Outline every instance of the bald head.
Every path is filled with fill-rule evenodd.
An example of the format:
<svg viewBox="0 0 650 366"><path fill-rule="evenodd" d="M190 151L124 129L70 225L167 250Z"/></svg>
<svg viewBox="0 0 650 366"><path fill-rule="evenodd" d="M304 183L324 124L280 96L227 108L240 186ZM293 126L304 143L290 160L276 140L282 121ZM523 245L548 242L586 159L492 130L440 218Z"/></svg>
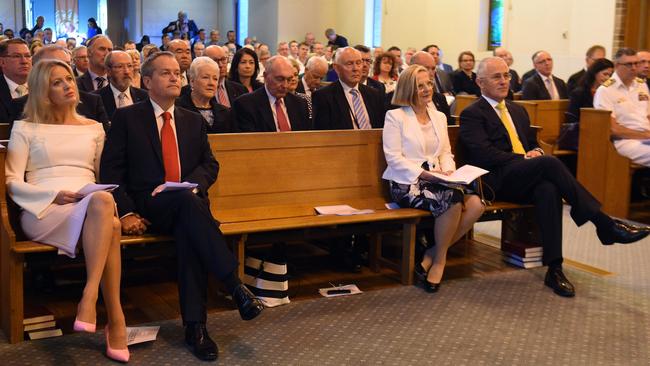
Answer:
<svg viewBox="0 0 650 366"><path fill-rule="evenodd" d="M436 66L434 57L429 53L425 51L418 51L411 57L410 64L413 65L419 65L425 67L429 73L431 80L434 80L435 76Z"/></svg>
<svg viewBox="0 0 650 366"><path fill-rule="evenodd" d="M69 50L65 47L60 45L50 44L51 45L46 45L37 51L33 57L32 62L35 66L38 62L43 59L56 59L64 62L71 65L71 54Z"/></svg>
<svg viewBox="0 0 650 366"><path fill-rule="evenodd" d="M228 71L227 66L228 62L228 58L225 51L221 46L216 45L212 45L205 48L204 56L208 57L214 61L219 65L220 71L220 82L227 77Z"/></svg>
<svg viewBox="0 0 650 366"><path fill-rule="evenodd" d="M284 98L289 91L289 84L293 79L295 70L289 60L283 56L277 55L272 57L266 62L264 74L265 86L269 93L276 98Z"/></svg>

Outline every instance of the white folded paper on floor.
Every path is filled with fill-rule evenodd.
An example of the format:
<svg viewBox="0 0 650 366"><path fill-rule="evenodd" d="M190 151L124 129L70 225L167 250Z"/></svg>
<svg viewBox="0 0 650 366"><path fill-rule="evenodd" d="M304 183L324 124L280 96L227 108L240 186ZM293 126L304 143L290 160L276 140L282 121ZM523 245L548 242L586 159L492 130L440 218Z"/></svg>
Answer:
<svg viewBox="0 0 650 366"><path fill-rule="evenodd" d="M357 286L353 284L349 284L349 285L334 287L319 289L319 292L322 296L327 297L335 297L353 295L362 293L362 292ZM331 290L350 290L350 293L336 294L329 294L327 293Z"/></svg>
<svg viewBox="0 0 650 366"><path fill-rule="evenodd" d="M89 183L80 189L77 193L82 195L85 196L91 193L99 191L105 191L110 192L116 189L120 185L112 184L99 184Z"/></svg>
<svg viewBox="0 0 650 366"><path fill-rule="evenodd" d="M127 327L127 345L129 346L135 344L152 341L156 340L157 334L161 326L146 326L144 327Z"/></svg>
<svg viewBox="0 0 650 366"><path fill-rule="evenodd" d="M315 207L316 212L321 215L336 215L343 216L365 214L374 213L375 211L371 209L366 209L360 210L352 207L348 205L334 205L332 206L321 206Z"/></svg>

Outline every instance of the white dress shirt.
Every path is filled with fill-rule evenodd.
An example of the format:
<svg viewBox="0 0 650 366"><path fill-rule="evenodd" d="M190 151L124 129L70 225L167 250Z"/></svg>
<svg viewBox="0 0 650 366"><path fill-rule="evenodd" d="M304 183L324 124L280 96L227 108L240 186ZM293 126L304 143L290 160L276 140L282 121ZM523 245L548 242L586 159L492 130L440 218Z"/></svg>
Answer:
<svg viewBox="0 0 650 366"><path fill-rule="evenodd" d="M343 87L344 93L349 105L351 117L353 121L353 129L359 129L359 126L357 124L357 119L354 114L353 95L349 92L353 89L357 90L360 100L362 106L366 114L368 122L372 127L370 117L364 102L363 97L360 91L359 92L358 84L353 88L349 86L341 80L339 78L339 81Z"/></svg>
<svg viewBox="0 0 650 366"><path fill-rule="evenodd" d="M114 87L112 83L110 84L109 84L113 94L115 102L116 107L120 109L119 96L120 94L124 93L125 97L124 100L124 104L120 107L124 107L129 106L133 104L133 100L131 97L130 91L130 87L129 87L123 92L119 91L118 89Z"/></svg>
<svg viewBox="0 0 650 366"><path fill-rule="evenodd" d="M538 74L541 78L543 82L548 91L547 82L550 81L550 84L553 91L549 90L549 94L552 100L559 100L560 98L558 91L553 79L553 75L551 73L551 75L547 77L538 72Z"/></svg>

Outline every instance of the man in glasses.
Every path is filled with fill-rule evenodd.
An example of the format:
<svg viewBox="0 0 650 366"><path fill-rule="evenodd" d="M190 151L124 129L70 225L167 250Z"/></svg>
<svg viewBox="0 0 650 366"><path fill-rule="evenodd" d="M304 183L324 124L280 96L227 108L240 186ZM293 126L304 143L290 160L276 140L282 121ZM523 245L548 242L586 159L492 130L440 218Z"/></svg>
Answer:
<svg viewBox="0 0 650 366"><path fill-rule="evenodd" d="M16 38L5 40L0 43L0 82L0 123L9 123L12 116L12 107L11 103L12 99L21 97L28 93L27 83L27 79L32 66L32 58L27 43L22 39Z"/></svg>
<svg viewBox="0 0 650 366"><path fill-rule="evenodd" d="M643 67L635 50L628 48L621 48L616 53L614 59L615 71L611 78L604 82L597 90L594 97L594 108L612 111L612 134L614 146L620 154L629 158L635 163L645 166L650 167L650 124L649 118L650 114L650 95L648 87L644 80L637 77L639 69Z"/></svg>
<svg viewBox="0 0 650 366"><path fill-rule="evenodd" d="M129 54L123 51L112 51L105 57L105 68L106 66L109 81L108 85L92 93L102 96L101 97L110 121L117 108L122 108L147 99L148 95L145 90L131 86L133 78L133 62Z"/></svg>
<svg viewBox="0 0 650 366"><path fill-rule="evenodd" d="M568 99L568 93L566 83L561 79L552 75L553 67L553 60L550 54L545 51L538 51L533 54L532 59L535 72L532 76L524 80L522 87L522 100L551 100Z"/></svg>
<svg viewBox="0 0 650 366"><path fill-rule="evenodd" d="M601 204L575 179L562 162L552 156L545 156L537 144L534 131L530 127L530 120L524 108L506 99L511 75L505 61L497 57L489 57L480 62L477 72L477 82L483 95L462 112L460 118L460 140L467 154L467 162L490 171L483 180L495 193L495 199L522 204L533 204L543 247L543 262L548 268L544 283L560 296L569 297L576 296L574 287L565 276L562 269L562 231L563 199L571 206L570 215L578 227L590 220L596 227L597 236L604 245L619 243L630 243L646 237L649 233L647 227L633 227L611 218L600 210Z"/></svg>
<svg viewBox="0 0 650 366"><path fill-rule="evenodd" d="M222 47L217 45L212 45L205 48L204 56L209 57L219 65L220 70L219 83L215 97L220 104L225 106L230 109L235 99L244 94L248 93L248 90L241 84L227 79L228 73L228 56ZM191 88L188 86L183 88L182 93L191 93Z"/></svg>

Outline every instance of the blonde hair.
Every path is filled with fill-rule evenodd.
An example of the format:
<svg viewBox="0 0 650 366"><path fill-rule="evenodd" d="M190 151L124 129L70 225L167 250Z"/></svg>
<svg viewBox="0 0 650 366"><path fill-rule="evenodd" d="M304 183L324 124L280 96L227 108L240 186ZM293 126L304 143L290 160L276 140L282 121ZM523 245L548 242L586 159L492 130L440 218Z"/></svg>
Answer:
<svg viewBox="0 0 650 366"><path fill-rule="evenodd" d="M421 72L426 72L428 76L428 70L424 67L420 65L411 65L400 74L391 103L400 106L407 106L414 107L417 103L418 96L417 91L417 74Z"/></svg>
<svg viewBox="0 0 650 366"><path fill-rule="evenodd" d="M55 67L63 67L74 80L74 76L71 67L66 63L62 61L54 59L43 59L34 65L28 77L28 86L29 92L24 112L24 118L30 122L41 123L49 123L53 120L50 112L54 106L51 102L49 97L50 85L50 78L52 71ZM75 108L79 101L79 95L75 81L72 85L76 95L76 103L70 107L72 115L77 118L82 118L76 113Z"/></svg>

